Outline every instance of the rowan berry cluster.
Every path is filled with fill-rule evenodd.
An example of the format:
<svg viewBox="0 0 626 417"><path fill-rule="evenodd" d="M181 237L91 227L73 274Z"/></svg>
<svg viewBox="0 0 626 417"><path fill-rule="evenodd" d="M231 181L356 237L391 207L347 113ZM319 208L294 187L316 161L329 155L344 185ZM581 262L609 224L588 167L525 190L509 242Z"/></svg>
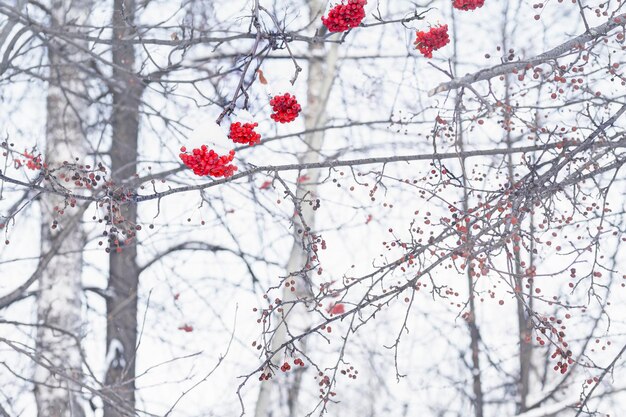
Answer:
<svg viewBox="0 0 626 417"><path fill-rule="evenodd" d="M365 17L365 12L364 7L368 1L365 0L348 0L347 4L339 4L333 7L329 12L327 17L322 17L323 24L327 27L330 32L343 32L358 26Z"/></svg>
<svg viewBox="0 0 626 417"><path fill-rule="evenodd" d="M26 164L27 168L32 170L41 169L42 167L41 160L41 156L36 156L25 151L24 155L26 158Z"/></svg>
<svg viewBox="0 0 626 417"><path fill-rule="evenodd" d="M453 7L460 10L474 10L483 6L485 2L485 0L453 0Z"/></svg>
<svg viewBox="0 0 626 417"><path fill-rule="evenodd" d="M432 52L441 48L448 44L450 40L448 33L448 25L442 25L444 26L432 27L428 32L422 31L418 31L416 34L416 39L414 43L419 51L427 58L432 58Z"/></svg>
<svg viewBox="0 0 626 417"><path fill-rule="evenodd" d="M287 94L274 96L270 101L270 105L271 105L274 113L270 115L274 121L282 123L288 123L296 119L301 111L301 107L298 103L295 96L288 93Z"/></svg>
<svg viewBox="0 0 626 417"><path fill-rule="evenodd" d="M255 132L254 128L258 126L258 123L245 123L237 122L232 124L231 123L229 137L232 141L236 143L247 144L251 146L260 143L261 135Z"/></svg>
<svg viewBox="0 0 626 417"><path fill-rule="evenodd" d="M218 177L231 177L238 168L231 164L235 154L232 150L228 155L220 156L215 151L207 149L205 144L199 149L194 149L191 154L187 153L185 147L181 148L180 158L187 167L191 168L196 175ZM344 0L343 4L336 4L322 20L330 32L342 32L360 25L365 17L365 6L368 0ZM432 58L433 51L440 49L450 42L447 25L431 27L428 31L418 31L416 35L415 46L426 58ZM272 97L270 103L273 112L270 117L276 122L287 123L294 121L299 115L302 110L295 97L289 93ZM261 138L260 134L254 131L258 124L236 122L230 125L229 139L236 143L247 144L251 146L258 144ZM461 10L473 10L483 6L486 0L452 0L454 8ZM40 159L29 158L27 166L31 169L41 168ZM342 304L337 304L331 308L331 314L342 314L346 311ZM261 71L260 78L262 83L267 83Z"/></svg>
<svg viewBox="0 0 626 417"><path fill-rule="evenodd" d="M20 168L25 164L28 169L35 170L41 169L43 165L42 164L41 156L36 156L32 154L25 150L23 154L25 158L24 160L19 159L15 159L14 162L15 168Z"/></svg>
<svg viewBox="0 0 626 417"><path fill-rule="evenodd" d="M234 158L235 152L231 150L228 155L220 156L213 150L208 150L207 145L202 145L201 148L194 149L191 154L186 153L187 151L185 147L181 147L180 157L184 164L191 169L195 174L200 176L225 177L231 177L238 168L230 163Z"/></svg>

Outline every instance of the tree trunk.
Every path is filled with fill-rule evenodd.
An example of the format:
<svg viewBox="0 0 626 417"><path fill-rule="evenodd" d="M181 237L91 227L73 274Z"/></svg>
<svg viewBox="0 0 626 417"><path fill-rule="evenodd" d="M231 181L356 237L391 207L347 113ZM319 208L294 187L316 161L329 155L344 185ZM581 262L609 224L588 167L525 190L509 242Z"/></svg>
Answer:
<svg viewBox="0 0 626 417"><path fill-rule="evenodd" d="M467 240L467 258L465 259L466 271L466 275L468 286L468 303L469 309L467 322L470 338L472 385L474 412L475 417L484 417L484 396L482 384L482 374L480 360L480 331L476 321L477 315L475 287L475 279L471 273L470 264L472 260L471 255L471 228L468 227L466 234ZM457 93L455 114L456 140L457 146L460 152L464 152L465 144L461 103L462 101L462 93ZM469 213L470 204L468 191L469 187L467 172L465 162L465 158L461 158L461 163L463 186L463 214ZM452 9L453 35L453 46L454 50L452 64L455 75L458 71L457 28L457 22L454 11Z"/></svg>
<svg viewBox="0 0 626 417"><path fill-rule="evenodd" d="M480 332L476 320L477 313L475 291L475 278L472 276L470 264L472 260L470 252L470 246L467 250L468 255L465 261L467 271L466 274L468 284L469 312L467 319L467 323L470 336L470 341L471 363L473 400L475 417L484 417L484 399L482 383L482 375L480 361L480 348L479 344L481 339ZM469 200L467 175L467 171L465 167L465 159L462 160L463 186L463 214L469 213ZM464 143L461 113L457 111L457 139L460 151L464 152ZM470 245L471 239L471 230L468 226L467 237L468 245Z"/></svg>
<svg viewBox="0 0 626 417"><path fill-rule="evenodd" d="M532 348L531 339L533 326L531 319L527 313L525 303L532 303L532 291L529 297L524 297L524 273L520 251L515 251L513 258L514 265L511 272L514 277L515 290L517 294L516 300L519 344L519 376L517 385L518 395L516 414L521 414L527 410L527 402L530 389L530 372L532 361ZM510 77L507 73L504 77L505 87L503 128L505 128L505 143L509 150L515 145L511 132L512 123L511 116ZM510 2L505 4L503 11L502 44L504 51L508 50L508 43L510 35L508 30ZM510 185L515 183L513 155L509 154L507 158L507 169ZM521 237L522 228L519 223L512 228L514 233ZM530 255L532 264L532 252Z"/></svg>
<svg viewBox="0 0 626 417"><path fill-rule="evenodd" d="M525 302L532 303L532 291L528 297L524 296L524 271L522 267L522 260L519 251L515 251L513 258L514 263L513 268L515 290L517 293L516 301L519 341L519 369L517 414L527 411L527 400L530 389L530 372L532 360L532 349L531 339L533 327L531 319L526 310ZM508 109L510 105L509 88L509 77L506 75L505 82L506 89L505 100L505 109L504 124L507 128L505 140L508 149L511 149L514 145L510 130L508 128L511 122L511 115ZM511 185L515 183L514 170L514 165L512 155L509 155L507 159L507 167L509 179ZM519 236L523 235L520 223L513 227L513 232ZM530 255L532 265L532 251Z"/></svg>
<svg viewBox="0 0 626 417"><path fill-rule="evenodd" d="M80 215L72 216L74 209L66 205L65 198L47 192L41 199L42 222L41 229L41 252L45 253L61 245L62 249L50 261L41 274L37 302L37 319L39 324L36 337L36 347L38 362L35 372L35 397L39 417L66 417L85 416L80 395L83 361L80 344L82 337L82 287L81 283L84 239L80 229ZM51 38L48 49L48 58L50 66L49 82L47 95L46 144L44 160L54 172L50 174L50 185L56 180L61 183L60 174L70 173L70 169L61 168L64 161L72 162L77 158L85 158L86 138L82 129L82 118L86 116L88 103L82 98L86 93L86 87L79 71L74 64L86 60L86 55L76 47L62 46ZM65 30L71 30L65 23L83 24L91 11L91 0L56 0L50 4L52 26Z"/></svg>
<svg viewBox="0 0 626 417"><path fill-rule="evenodd" d="M137 248L134 236L137 222L137 207L133 203L114 208L111 214L111 225L109 265L109 278L107 296L107 369L105 384L112 394L112 401L105 401L104 410L104 417L114 417L134 415L135 403L135 361L137 342L137 313L139 268L137 262ZM112 57L114 65L113 84L112 132L111 161L112 178L117 186L135 176L137 170L139 113L140 99L143 89L140 81L134 72L135 52L132 43L121 44L114 41L132 36L134 32L133 25L136 5L134 0L114 0L113 23L113 44Z"/></svg>
<svg viewBox="0 0 626 417"><path fill-rule="evenodd" d="M338 54L338 47L334 42L327 52L324 45L319 43L311 43L309 47L311 58L308 63L307 96L307 103L305 107L305 130L323 127L327 119L326 108L334 78ZM314 205L305 202L295 209L300 213L294 217L294 240L286 268L287 272L295 282L295 291L285 287L282 298L286 302L311 297L311 282L305 270L312 254L309 240L315 229L315 214ZM276 351L287 339L288 333L299 334L309 327L309 312L305 303L298 303L285 311L272 339L272 352ZM299 164L318 162L323 144L325 134L323 130L307 134L304 140L307 149L299 157ZM299 412L298 402L302 369L295 369L289 376L286 399L290 417L298 417L305 414ZM318 184L321 170L313 170L305 175L309 178L304 182L298 183L295 195L297 202L315 200L318 193ZM255 411L255 417L266 417L272 413L271 400L273 387L278 385L273 378L262 383ZM321 16L325 2L318 0L311 0L309 4L310 19L314 21ZM273 361L277 366L284 360L280 353L273 357ZM304 350L304 345L300 345L300 349Z"/></svg>

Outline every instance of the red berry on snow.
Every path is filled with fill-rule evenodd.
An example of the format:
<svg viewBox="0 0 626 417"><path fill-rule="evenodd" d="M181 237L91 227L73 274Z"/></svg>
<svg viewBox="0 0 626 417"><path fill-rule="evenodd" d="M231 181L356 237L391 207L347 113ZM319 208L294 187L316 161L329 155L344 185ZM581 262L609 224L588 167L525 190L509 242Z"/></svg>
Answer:
<svg viewBox="0 0 626 417"><path fill-rule="evenodd" d="M231 150L228 155L220 156L213 150L208 150L207 145L202 145L201 148L194 149L190 155L183 151L184 147L180 148L183 153L178 154L182 161L188 168L192 169L195 174L199 176L226 177L231 177L238 168L230 163L234 158L235 152Z"/></svg>
<svg viewBox="0 0 626 417"><path fill-rule="evenodd" d="M365 12L364 7L368 1L365 0L348 0L347 4L339 4L333 7L329 12L327 17L322 17L323 24L328 28L329 32L343 32L358 26L365 17Z"/></svg>
<svg viewBox="0 0 626 417"><path fill-rule="evenodd" d="M230 132L228 136L233 142L237 143L248 144L251 146L256 144L260 142L261 135L255 132L254 128L258 126L258 123L247 123L243 124L239 122L237 122L230 125Z"/></svg>

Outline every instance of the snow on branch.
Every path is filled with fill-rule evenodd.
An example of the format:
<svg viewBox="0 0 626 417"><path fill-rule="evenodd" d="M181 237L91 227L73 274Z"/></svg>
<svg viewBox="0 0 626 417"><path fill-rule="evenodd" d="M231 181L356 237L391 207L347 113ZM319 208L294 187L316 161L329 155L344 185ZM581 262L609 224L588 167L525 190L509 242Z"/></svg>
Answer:
<svg viewBox="0 0 626 417"><path fill-rule="evenodd" d="M626 13L614 17L610 18L607 22L590 30L548 51L529 59L502 64L454 79L444 83L429 91L429 96L470 85L477 82L491 79L498 76L511 73L517 70L523 70L533 66L557 59L573 50L581 49L584 44L597 39L608 34L614 29L626 25Z"/></svg>

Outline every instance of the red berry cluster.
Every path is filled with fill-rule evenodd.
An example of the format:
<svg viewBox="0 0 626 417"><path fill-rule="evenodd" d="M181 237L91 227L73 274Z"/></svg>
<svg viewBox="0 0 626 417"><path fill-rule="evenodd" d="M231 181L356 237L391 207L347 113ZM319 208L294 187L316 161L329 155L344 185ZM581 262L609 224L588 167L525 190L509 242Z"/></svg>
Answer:
<svg viewBox="0 0 626 417"><path fill-rule="evenodd" d="M25 151L24 156L26 157L27 161L26 165L28 169L34 170L43 168L42 167L41 160L41 156L36 156Z"/></svg>
<svg viewBox="0 0 626 417"><path fill-rule="evenodd" d="M25 160L23 161L17 158L14 162L15 168L20 168L25 161L27 169L36 170L41 169L43 165L42 164L41 156L36 156L32 154L25 150L23 156L24 154Z"/></svg>
<svg viewBox="0 0 626 417"><path fill-rule="evenodd" d="M284 362L284 364L280 368L282 372L286 372L290 370L291 370L291 366L288 362ZM303 359L297 358L294 361L294 365L301 366L301 367L305 366Z"/></svg>
<svg viewBox="0 0 626 417"><path fill-rule="evenodd" d="M365 12L364 7L368 1L365 0L348 0L348 4L338 4L331 9L327 17L322 17L323 24L327 27L330 32L343 32L347 30L358 26L365 17Z"/></svg>
<svg viewBox="0 0 626 417"><path fill-rule="evenodd" d="M287 94L274 96L270 101L270 105L272 106L274 113L270 116L274 121L282 123L288 123L296 119L301 111L301 107L298 103L295 96L285 93Z"/></svg>
<svg viewBox="0 0 626 417"><path fill-rule="evenodd" d="M418 31L415 42L416 47L426 58L432 58L432 52L441 48L448 44L450 40L448 33L448 25L442 25L444 26L432 27L428 32Z"/></svg>
<svg viewBox="0 0 626 417"><path fill-rule="evenodd" d="M252 146L259 143L261 138L261 135L255 132L254 128L258 126L258 123L247 123L243 124L243 126L241 122L237 122L232 124L231 123L229 137L233 142L237 143L248 144Z"/></svg>
<svg viewBox="0 0 626 417"><path fill-rule="evenodd" d="M235 152L231 150L228 155L220 156L213 150L208 150L207 145L202 145L200 149L194 149L191 154L186 154L186 147L181 147L180 157L184 164L191 169L197 176L229 177L233 175L237 167L228 163L234 159Z"/></svg>
<svg viewBox="0 0 626 417"><path fill-rule="evenodd" d="M556 359L558 357L560 359L554 367L553 369L563 374L567 372L569 365L573 364L573 360L571 357L573 353L569 350L565 352L561 349L557 348L555 352L551 356L552 359Z"/></svg>
<svg viewBox="0 0 626 417"><path fill-rule="evenodd" d="M485 2L485 0L453 0L453 7L460 10L474 10L483 6Z"/></svg>

